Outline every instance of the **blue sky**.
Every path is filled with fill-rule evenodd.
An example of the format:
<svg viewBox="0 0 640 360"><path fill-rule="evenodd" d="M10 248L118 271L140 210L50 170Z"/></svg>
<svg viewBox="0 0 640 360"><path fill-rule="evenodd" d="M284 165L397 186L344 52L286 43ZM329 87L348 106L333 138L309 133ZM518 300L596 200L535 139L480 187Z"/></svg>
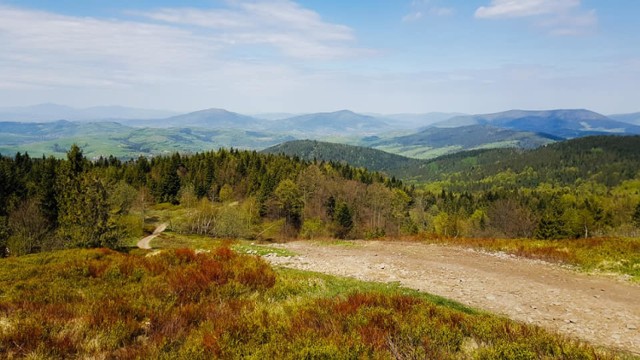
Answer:
<svg viewBox="0 0 640 360"><path fill-rule="evenodd" d="M640 0L391 0L346 1L336 0L185 0L181 1L67 0L0 0L0 106L17 106L51 102L75 106L118 105L186 111L217 107L245 113L330 111L342 109L382 113L415 113L436 111L482 113L514 109L586 108L607 114L640 111Z"/></svg>

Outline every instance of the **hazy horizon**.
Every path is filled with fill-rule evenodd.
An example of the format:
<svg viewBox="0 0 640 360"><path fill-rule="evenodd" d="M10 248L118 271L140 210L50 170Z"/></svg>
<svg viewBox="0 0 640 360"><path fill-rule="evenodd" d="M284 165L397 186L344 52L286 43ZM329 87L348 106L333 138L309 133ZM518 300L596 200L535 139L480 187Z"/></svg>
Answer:
<svg viewBox="0 0 640 360"><path fill-rule="evenodd" d="M418 0L369 2L262 0L115 1L52 2L41 0L0 0L0 39L5 50L0 55L0 108L52 103L81 108L112 105L183 113L210 108L220 108L244 114L329 112L346 109L361 113L414 114L434 112L491 113L514 109L587 109L603 114L638 113L637 96L640 90L640 39L640 2L620 2L569 0Z"/></svg>

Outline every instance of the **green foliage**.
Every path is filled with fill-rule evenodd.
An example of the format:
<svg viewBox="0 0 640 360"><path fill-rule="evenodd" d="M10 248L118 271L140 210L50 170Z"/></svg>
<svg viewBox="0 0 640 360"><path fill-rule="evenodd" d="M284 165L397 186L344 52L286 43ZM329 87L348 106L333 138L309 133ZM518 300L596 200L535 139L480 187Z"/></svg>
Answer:
<svg viewBox="0 0 640 360"><path fill-rule="evenodd" d="M8 220L8 229L11 235L6 239L6 246L10 254L17 255L31 254L40 250L44 244L49 229L49 225L46 219L41 213L37 203L33 200L28 200L23 203L10 214Z"/></svg>
<svg viewBox="0 0 640 360"><path fill-rule="evenodd" d="M305 219L301 229L300 234L303 238L311 240L318 237L322 237L326 234L324 230L325 226L321 220L317 218L311 218L309 219Z"/></svg>
<svg viewBox="0 0 640 360"><path fill-rule="evenodd" d="M118 239L114 230L115 223L110 210L107 192L103 184L100 180L85 176L80 179L71 178L62 185L62 191L58 194L60 207L58 235L66 247L116 247Z"/></svg>
<svg viewBox="0 0 640 360"><path fill-rule="evenodd" d="M302 217L304 204L301 191L296 184L292 180L286 179L279 183L274 192L278 206L285 219L285 225L292 227L294 231L299 230L302 224Z"/></svg>
<svg viewBox="0 0 640 360"><path fill-rule="evenodd" d="M295 359L308 357L331 358L437 358L448 359L471 358L553 358L557 357L610 359L616 355L547 332L539 328L484 314L438 297L388 285L361 282L305 272L282 269L275 271L259 258L235 253L227 247L218 247L207 253L186 249L166 250L153 256L123 254L104 249L60 251L0 260L0 320L0 355L4 358L153 358L226 359L259 358Z"/></svg>
<svg viewBox="0 0 640 360"><path fill-rule="evenodd" d="M352 229L354 224L352 212L348 205L344 202L340 202L336 207L334 216L334 220L336 224L336 228L335 235L338 238L343 238L347 237L349 233Z"/></svg>

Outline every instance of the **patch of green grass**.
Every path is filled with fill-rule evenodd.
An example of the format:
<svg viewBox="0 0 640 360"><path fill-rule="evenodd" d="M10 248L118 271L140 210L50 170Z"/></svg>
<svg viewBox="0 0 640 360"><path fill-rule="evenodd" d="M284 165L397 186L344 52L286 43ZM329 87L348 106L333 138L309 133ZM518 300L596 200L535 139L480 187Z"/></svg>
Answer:
<svg viewBox="0 0 640 360"><path fill-rule="evenodd" d="M351 240L331 239L324 239L322 240L313 240L312 242L315 244L325 246L329 246L350 247L357 247L362 245L356 240L356 241Z"/></svg>
<svg viewBox="0 0 640 360"><path fill-rule="evenodd" d="M208 250L220 246L223 242L223 240L201 235L186 235L170 232L164 232L151 241L151 247L155 249L177 249L181 248L200 249Z"/></svg>
<svg viewBox="0 0 640 360"><path fill-rule="evenodd" d="M205 235L188 235L169 232L164 232L150 242L153 249L176 249L183 248L209 250L220 246L224 244L230 245L233 250L242 254L264 256L270 254L282 257L295 256L294 252L284 249L272 247L268 245L255 243L255 241L243 240L233 240L213 238Z"/></svg>
<svg viewBox="0 0 640 360"><path fill-rule="evenodd" d="M231 247L234 251L245 254L263 256L271 254L281 257L289 257L297 255L291 251L286 249L278 248L271 247L267 245L256 244L253 242L245 240L237 240L233 242Z"/></svg>

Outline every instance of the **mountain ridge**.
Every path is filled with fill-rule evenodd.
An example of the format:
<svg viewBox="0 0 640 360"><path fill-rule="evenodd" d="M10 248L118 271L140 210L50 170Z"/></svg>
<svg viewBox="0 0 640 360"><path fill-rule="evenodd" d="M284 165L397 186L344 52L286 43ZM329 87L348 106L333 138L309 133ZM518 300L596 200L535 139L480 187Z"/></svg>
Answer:
<svg viewBox="0 0 640 360"><path fill-rule="evenodd" d="M450 128L473 125L488 125L515 130L543 133L567 139L591 135L618 134L640 134L640 126L613 120L601 114L585 109L555 109L553 110L511 110L495 113L464 116L455 117L444 121L433 124L433 127Z"/></svg>

